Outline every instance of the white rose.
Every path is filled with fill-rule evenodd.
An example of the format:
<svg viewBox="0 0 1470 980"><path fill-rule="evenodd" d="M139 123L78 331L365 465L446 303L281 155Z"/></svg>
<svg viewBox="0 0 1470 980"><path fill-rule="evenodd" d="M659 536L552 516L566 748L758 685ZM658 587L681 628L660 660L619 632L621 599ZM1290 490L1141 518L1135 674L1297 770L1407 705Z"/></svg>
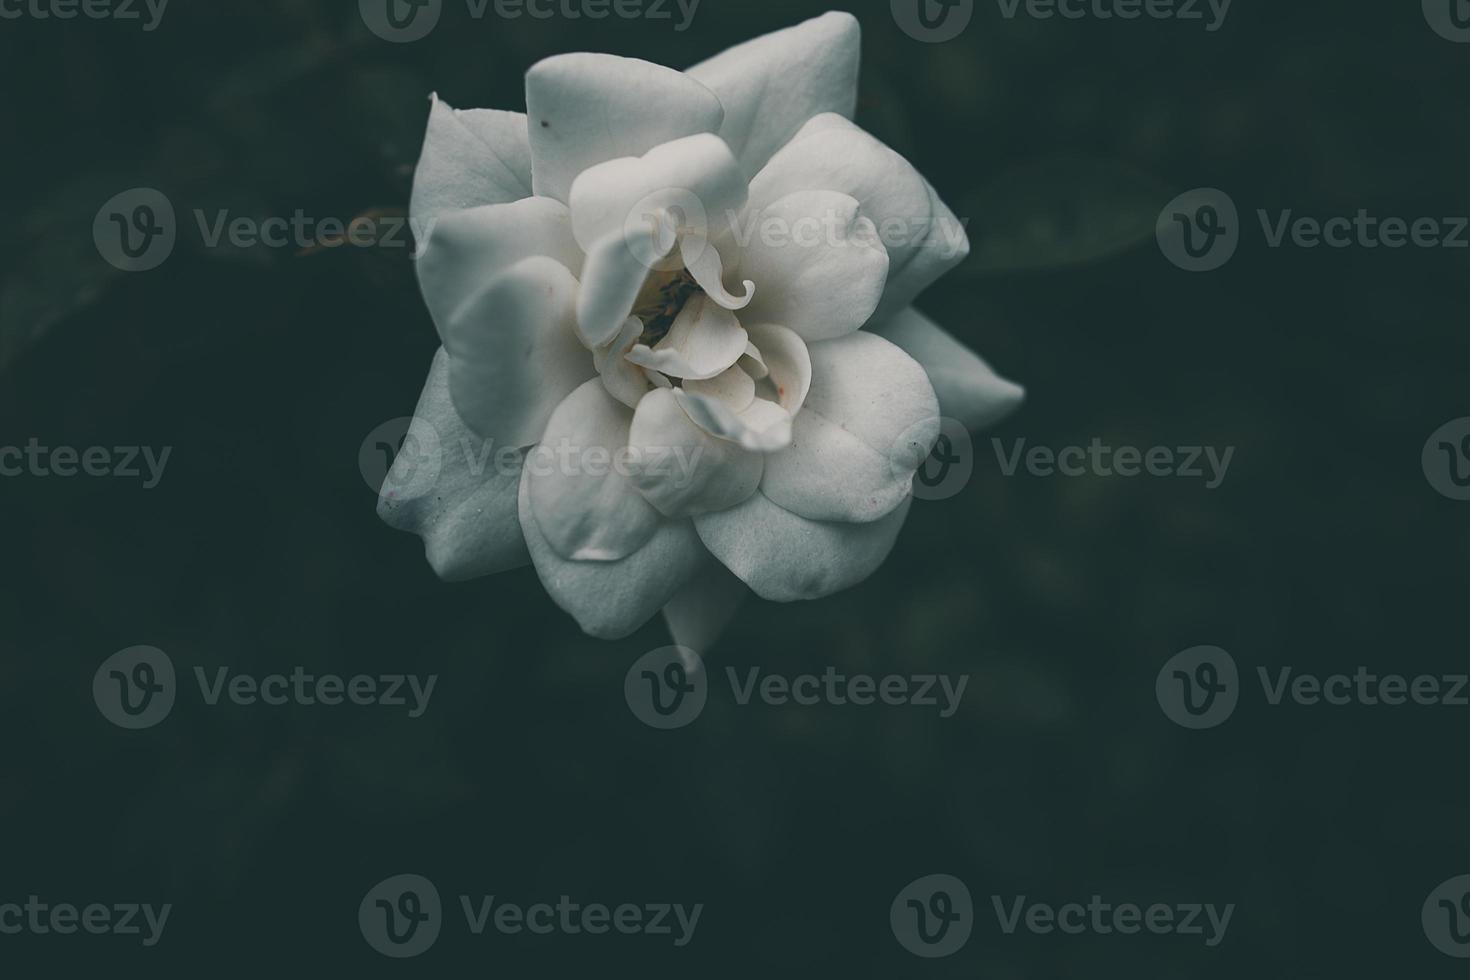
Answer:
<svg viewBox="0 0 1470 980"><path fill-rule="evenodd" d="M419 534L437 574L456 581L532 563L552 598L595 637L622 638L662 609L678 643L703 649L724 626L747 589L777 602L821 597L861 582L887 557L909 509L913 474L935 443L942 413L974 429L994 422L1019 405L1023 393L909 305L917 294L969 252L961 225L913 166L852 123L859 58L859 27L848 14L832 13L731 49L685 72L603 54L569 54L540 61L526 75L527 114L490 110L456 111L435 98L414 186L410 219L427 233L417 265L422 290L442 342L413 424L442 451L428 486L385 485L378 512L392 526ZM454 447L480 441L527 449L523 466L489 468Z"/></svg>

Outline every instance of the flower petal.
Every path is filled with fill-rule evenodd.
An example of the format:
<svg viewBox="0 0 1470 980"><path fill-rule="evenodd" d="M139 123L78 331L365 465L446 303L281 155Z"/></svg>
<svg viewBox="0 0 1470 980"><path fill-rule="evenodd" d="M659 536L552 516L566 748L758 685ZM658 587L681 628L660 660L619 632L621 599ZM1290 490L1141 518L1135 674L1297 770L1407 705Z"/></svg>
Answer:
<svg viewBox="0 0 1470 980"><path fill-rule="evenodd" d="M759 352L759 360L776 391L778 404L790 414L795 415L804 403L811 385L813 369L808 345L794 331L778 324L757 324L746 331Z"/></svg>
<svg viewBox="0 0 1470 980"><path fill-rule="evenodd" d="M930 196L932 217L925 237L902 268L890 274L883 298L875 315L879 318L887 317L909 306L924 290L947 272L962 263L971 250L964 223L941 201L937 192L926 180L924 185Z"/></svg>
<svg viewBox="0 0 1470 980"><path fill-rule="evenodd" d="M715 377L737 362L743 356L748 340L747 333L733 314L702 294L696 294L689 299L676 317L667 334L651 348L643 344L636 344L626 356L631 363L675 377L686 379L706 379Z"/></svg>
<svg viewBox="0 0 1470 980"><path fill-rule="evenodd" d="M646 235L666 213L672 216L677 233L712 240L727 234L731 219L746 203L748 184L728 146L714 134L703 133L659 144L640 156L625 156L601 162L578 175L568 195L573 231L578 242L587 250L613 233Z"/></svg>
<svg viewBox="0 0 1470 980"><path fill-rule="evenodd" d="M545 197L528 197L511 203L488 205L442 215L424 244L416 264L421 291L442 339L453 313L483 289L487 280L525 258L538 255L553 258L577 276L582 264L582 254L570 232L570 215L564 204Z"/></svg>
<svg viewBox="0 0 1470 980"><path fill-rule="evenodd" d="M613 230L591 246L586 258L577 310L577 331L584 344L591 348L600 347L612 341L625 323L640 290L657 261L671 252L677 238L660 212L644 232Z"/></svg>
<svg viewBox="0 0 1470 980"><path fill-rule="evenodd" d="M734 443L711 436L693 423L680 405L672 389L657 389L644 396L635 410L629 436L631 482L655 508L668 517L682 517L732 507L750 496L760 482L763 465L762 454L749 452Z"/></svg>
<svg viewBox="0 0 1470 980"><path fill-rule="evenodd" d="M810 346L813 380L805 404L794 420L791 446L768 457L761 490L773 503L802 517L819 521L872 522L891 512L909 496L915 471L931 450L939 434L939 408L934 392L921 366L892 343L863 331Z"/></svg>
<svg viewBox="0 0 1470 980"><path fill-rule="evenodd" d="M752 452L773 453L790 445L792 431L791 416L787 411L772 401L757 397L743 410L736 412L719 398L685 389L676 389L674 393L684 411L697 426L717 438L732 441Z"/></svg>
<svg viewBox="0 0 1470 980"><path fill-rule="evenodd" d="M859 67L860 30L857 20L846 12L831 12L799 24L746 42L688 69L687 73L710 88L718 96L726 111L719 133L733 147L746 174L753 175L811 116L830 111L850 118L855 107Z"/></svg>
<svg viewBox="0 0 1470 980"><path fill-rule="evenodd" d="M639 155L661 143L698 133L715 133L725 114L718 98L698 81L678 71L644 61L594 53L574 53L551 57L535 64L525 77L533 192L567 202L574 179L587 168L615 158Z"/></svg>
<svg viewBox="0 0 1470 980"><path fill-rule="evenodd" d="M643 329L643 323L638 317L629 316L615 340L594 352L594 365L599 373L605 388L615 399L634 409L653 384L647 372L626 360L626 354L636 342Z"/></svg>
<svg viewBox="0 0 1470 980"><path fill-rule="evenodd" d="M890 259L887 284L876 315L883 316L907 305L918 292L965 258L969 248L963 225L944 207L926 180L901 156L846 119L831 113L812 118L751 182L748 207L752 210L764 207L795 191L817 188L843 192L858 200L862 213L872 220Z"/></svg>
<svg viewBox="0 0 1470 980"><path fill-rule="evenodd" d="M788 194L750 216L738 275L756 282L758 289L744 316L748 322L765 321L784 324L808 341L831 339L859 329L877 308L887 278L889 259L871 220L860 214L858 202L849 195L836 191L810 190Z"/></svg>
<svg viewBox="0 0 1470 980"><path fill-rule="evenodd" d="M777 506L759 490L736 508L693 518L700 538L715 557L762 598L779 602L821 598L861 582L876 569L889 554L912 503L911 495L881 520L863 524L826 523L808 520Z"/></svg>
<svg viewBox="0 0 1470 980"><path fill-rule="evenodd" d="M567 395L551 416L540 445L528 453L525 468L530 476L530 502L542 536L558 555L574 561L618 561L643 547L663 522L656 510L638 493L624 473L632 412L609 395L599 379L592 379Z"/></svg>
<svg viewBox="0 0 1470 980"><path fill-rule="evenodd" d="M663 615L675 643L701 653L709 649L732 620L742 602L749 594L748 588L716 560L708 557L693 579L686 583L663 608Z"/></svg>
<svg viewBox="0 0 1470 980"><path fill-rule="evenodd" d="M723 261L717 248L696 233L682 235L679 244L683 265L708 297L727 310L735 311L744 309L749 305L754 295L755 284L749 279L743 281L744 294L738 297L728 291L723 282Z"/></svg>
<svg viewBox="0 0 1470 980"><path fill-rule="evenodd" d="M413 232L422 241L444 213L483 205L511 202L531 195L531 158L526 119L524 114L490 109L456 110L433 94L423 147L415 173L410 205L410 216Z"/></svg>
<svg viewBox="0 0 1470 980"><path fill-rule="evenodd" d="M685 381L683 387L686 391L712 397L722 402L734 412L741 412L755 400L755 380L737 363L712 379L698 379Z"/></svg>
<svg viewBox="0 0 1470 980"><path fill-rule="evenodd" d="M935 390L942 415L956 419L973 432L999 423L1023 404L1025 393L1021 386L997 375L987 363L916 309L908 307L878 326L874 332L902 348L924 368Z"/></svg>
<svg viewBox="0 0 1470 980"><path fill-rule="evenodd" d="M545 256L532 256L494 277L451 318L444 342L450 357L450 388L456 410L475 431L504 445L525 446L539 441L551 415L563 398L595 373L587 354L577 341L573 328L576 281L564 266Z"/></svg>
<svg viewBox="0 0 1470 980"><path fill-rule="evenodd" d="M669 602L709 558L689 521L661 521L643 544L619 561L569 561L554 549L542 532L534 512L532 479L528 471L519 485L519 515L530 557L546 590L558 606L574 617L585 632L600 639L620 639L633 633Z"/></svg>
<svg viewBox="0 0 1470 980"><path fill-rule="evenodd" d="M449 357L442 347L436 354L405 439L380 493L377 509L380 518L394 528L419 535L424 542L426 557L434 571L446 581L459 581L518 567L529 560L517 515L516 495L520 476L520 458L513 461L473 433L456 414L449 395Z"/></svg>

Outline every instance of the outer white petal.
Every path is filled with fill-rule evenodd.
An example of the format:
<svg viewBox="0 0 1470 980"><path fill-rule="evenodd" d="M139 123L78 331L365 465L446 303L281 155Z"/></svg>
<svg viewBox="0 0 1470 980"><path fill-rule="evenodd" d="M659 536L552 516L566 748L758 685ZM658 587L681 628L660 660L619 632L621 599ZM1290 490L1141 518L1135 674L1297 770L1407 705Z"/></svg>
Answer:
<svg viewBox="0 0 1470 980"><path fill-rule="evenodd" d="M908 512L913 497L906 497L900 506L878 521L862 524L825 523L808 520L781 508L758 491L744 503L732 509L693 518L701 540L721 562L761 597L778 602L821 598L861 582L876 569L889 554Z"/></svg>
<svg viewBox="0 0 1470 980"><path fill-rule="evenodd" d="M525 469L529 475L530 502L545 541L563 558L580 561L617 561L644 547L663 522L657 512L619 471L617 454L626 453L632 412L608 393L599 379L594 378L572 392L559 404L547 424L541 444L528 453Z"/></svg>
<svg viewBox="0 0 1470 980"><path fill-rule="evenodd" d="M927 181L901 156L841 116L830 114L813 117L750 183L749 208L759 209L794 191L816 188L843 192L858 200L863 213L873 221L890 258L887 286L876 316L884 316L907 305L918 292L965 258L969 247L963 226L940 201Z"/></svg>
<svg viewBox="0 0 1470 980"><path fill-rule="evenodd" d="M1025 392L1021 386L997 375L987 363L916 309L908 307L878 326L874 332L902 348L924 368L935 390L942 415L958 420L971 431L983 429L998 423L1018 408L1024 400Z"/></svg>
<svg viewBox="0 0 1470 980"><path fill-rule="evenodd" d="M620 639L637 630L662 607L698 572L708 557L689 521L663 521L640 547L619 561L575 561L564 558L549 544L538 525L531 504L530 474L522 477L518 499L520 519L531 559L541 580L553 600L576 619L585 632L601 639Z"/></svg>
<svg viewBox="0 0 1470 980"><path fill-rule="evenodd" d="M927 235L912 256L899 270L891 273L876 316L882 318L908 307L918 295L947 272L960 264L969 255L970 245L964 224L943 202L932 185L925 181L925 186L930 196L932 216Z"/></svg>
<svg viewBox="0 0 1470 980"><path fill-rule="evenodd" d="M537 442L560 401L595 373L591 360L577 341L573 327L577 282L565 267L545 256L532 256L491 279L480 292L454 314L445 333L445 345L450 357L450 389L457 412L474 430L502 445L523 446Z"/></svg>
<svg viewBox="0 0 1470 980"><path fill-rule="evenodd" d="M834 112L850 118L855 107L859 69L860 28L856 19L846 12L830 12L800 24L748 41L688 69L688 73L712 89L725 107L725 118L719 134L734 148L745 172L751 176L811 117L824 112Z"/></svg>
<svg viewBox="0 0 1470 980"><path fill-rule="evenodd" d="M416 262L421 291L442 339L452 314L483 289L488 280L524 258L538 255L553 258L577 276L582 264L582 254L571 234L569 213L562 203L543 197L528 197L511 203L482 206L443 215L435 226Z"/></svg>
<svg viewBox="0 0 1470 980"><path fill-rule="evenodd" d="M635 410L628 442L632 455L630 480L649 502L667 517L683 517L732 507L749 497L760 483L764 456L744 449L730 441L715 438L694 424L680 405L672 389L657 389L644 396Z"/></svg>
<svg viewBox="0 0 1470 980"><path fill-rule="evenodd" d="M377 508L380 518L393 527L422 537L428 562L438 575L448 581L460 581L517 567L529 561L518 518L516 500L521 468L497 465L498 445L487 445L462 422L451 405L448 382L449 366L447 353L442 349L436 354L401 452L383 486Z"/></svg>
<svg viewBox="0 0 1470 980"><path fill-rule="evenodd" d="M706 559L696 576L678 591L663 608L664 619L676 644L702 653L709 649L732 620L749 591L745 585L712 557Z"/></svg>
<svg viewBox="0 0 1470 980"><path fill-rule="evenodd" d="M415 235L423 239L440 216L447 212L489 204L511 202L531 194L531 161L526 118L524 114L490 109L456 110L432 95L431 108L421 155L415 174L410 206L410 217Z"/></svg>
<svg viewBox="0 0 1470 980"><path fill-rule="evenodd" d="M593 53L573 53L548 58L531 67L525 82L534 193L568 201L574 179L587 168L615 158L639 155L660 144L692 134L717 132L725 114L718 98L702 84L681 72L640 60Z"/></svg>
<svg viewBox="0 0 1470 980"><path fill-rule="evenodd" d="M747 219L752 223L745 231L750 237L742 252L739 275L758 284L756 294L743 314L747 322L767 321L785 325L809 342L830 339L858 330L877 308L888 275L889 259L871 220L860 214L858 201L845 193L823 190L804 190L781 197Z"/></svg>
<svg viewBox="0 0 1470 980"><path fill-rule="evenodd" d="M768 457L761 490L773 503L803 517L820 521L871 522L886 516L909 497L914 473L932 448L939 434L939 406L922 367L894 344L864 331L810 346L813 382L805 403L794 419L791 446Z"/></svg>

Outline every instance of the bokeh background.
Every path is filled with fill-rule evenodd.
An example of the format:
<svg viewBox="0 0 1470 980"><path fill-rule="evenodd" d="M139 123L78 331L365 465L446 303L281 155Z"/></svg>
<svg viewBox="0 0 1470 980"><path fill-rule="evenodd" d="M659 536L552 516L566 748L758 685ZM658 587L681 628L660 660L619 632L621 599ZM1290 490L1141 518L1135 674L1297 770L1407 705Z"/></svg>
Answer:
<svg viewBox="0 0 1470 980"><path fill-rule="evenodd" d="M0 444L173 446L164 480L0 479L0 901L173 903L173 917L156 949L119 937L0 936L5 976L87 967L147 976L532 975L987 977L1453 976L1462 969L1425 940L1419 906L1439 881L1470 871L1463 750L1470 707L1268 707L1254 669L1432 674L1467 670L1463 562L1470 506L1436 494L1419 465L1424 439L1444 422L1467 414L1466 249L1268 249L1253 211L1414 217L1470 215L1463 94L1470 51L1429 31L1419 5L1235 2L1221 31L1181 21L1009 20L983 2L959 39L926 45L900 31L885 3L849 5L864 27L860 123L910 158L970 226L974 255L918 303L1030 392L1024 410L976 442L975 477L952 499L917 504L888 564L860 587L819 603L750 603L707 661L741 670L969 674L963 710L947 720L924 708L736 706L721 683L697 723L674 733L645 728L623 703L622 676L636 657L669 641L659 621L621 643L591 641L545 596L530 568L460 585L437 582L416 539L380 524L357 455L371 429L411 412L436 343L405 249L205 249L190 212L338 217L405 208L431 90L456 105L523 109L522 72L550 53L597 49L682 66L826 8L803 0L703 0L688 31L642 21L472 21L456 2L426 40L391 45L365 31L354 4L274 0L235 5L174 0L156 32L110 21L0 21ZM654 937L469 936L452 921L432 951L411 962L383 960L357 932L357 902L382 877L426 874L445 896L493 894L512 901L704 902L695 942L683 950ZM125 733L97 713L90 679L106 656L151 643L188 669L440 674L430 711L209 706L187 693L158 728ZM1084 902L1096 892L1111 901L1236 903L1226 941L1211 950L1198 937L1002 935L988 896ZM1222 487L1185 479L1003 476L988 437L1031 444L1236 447ZM1157 213L1180 190L1224 188L1248 221L1240 251L1222 270L1193 276L1167 263L1152 239ZM1208 732L1177 728L1154 701L1155 673L1178 650L1207 642L1230 650L1248 681L1234 717ZM181 213L179 247L159 270L127 276L101 261L90 228L104 200L135 185L162 189ZM976 934L950 959L916 960L890 934L888 904L915 877L956 874L977 898Z"/></svg>

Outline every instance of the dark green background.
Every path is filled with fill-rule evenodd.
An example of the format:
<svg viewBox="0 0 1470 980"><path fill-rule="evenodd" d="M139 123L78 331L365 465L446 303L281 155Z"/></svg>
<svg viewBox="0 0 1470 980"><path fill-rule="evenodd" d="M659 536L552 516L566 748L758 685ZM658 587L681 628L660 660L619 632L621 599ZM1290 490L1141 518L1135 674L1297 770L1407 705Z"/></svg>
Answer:
<svg viewBox="0 0 1470 980"><path fill-rule="evenodd" d="M1430 431L1469 412L1464 250L1267 249L1253 210L1416 217L1470 214L1465 185L1469 51L1430 32L1417 5L1236 2L1221 32L1182 22L1006 21L985 1L960 39L935 46L908 39L879 2L853 7L864 28L860 123L910 158L969 225L976 255L918 303L1029 390L1029 403L996 434L1037 443L1237 447L1220 490L1190 480L1003 477L982 437L973 482L954 499L917 505L889 562L860 588L814 604L751 603L708 660L716 670L969 673L964 709L945 722L924 708L736 708L721 683L693 727L665 734L641 726L622 701L622 675L636 656L668 641L658 621L619 644L584 638L528 569L452 587L434 579L417 540L380 524L356 461L365 434L412 408L437 341L403 250L204 250L189 211L346 217L405 204L431 90L457 105L523 109L521 74L539 57L570 50L605 50L682 67L736 42L821 12L819 4L704 0L688 33L645 22L470 22L452 1L438 30L419 44L389 45L365 32L351 3L173 1L158 32L111 23L0 21L0 444L174 446L164 482L28 478L0 480L0 737L0 900L173 902L160 947L112 937L0 937L0 971L17 978L86 965L138 976L539 975L985 977L1449 977L1464 972L1425 941L1418 909L1435 884L1470 870L1463 757L1469 708L1266 707L1253 671L1465 671L1464 562L1470 506L1435 494L1418 462ZM105 722L89 695L93 670L118 648L161 646L180 667L229 664L237 671L438 672L439 688L421 720L392 710L207 708L187 693L162 726L129 734ZM492 893L511 901L704 902L695 943L682 951L651 937L470 937L452 920L431 953L403 964L380 959L357 934L356 905L369 886L400 871L428 875L445 895ZM1084 902L1095 892L1112 901L1237 903L1224 944L1179 937L1001 936L988 895ZM1151 239L1155 215L1175 193L1199 185L1226 189L1250 224L1238 255L1220 272L1191 276L1166 263ZM1251 680L1232 720L1208 732L1176 728L1154 702L1154 674L1175 651L1204 642L1226 647ZM91 220L105 199L137 184L163 189L183 217L178 251L154 273L116 274L92 247ZM979 904L976 935L950 960L918 961L892 940L887 905L903 884L935 871L964 878Z"/></svg>

